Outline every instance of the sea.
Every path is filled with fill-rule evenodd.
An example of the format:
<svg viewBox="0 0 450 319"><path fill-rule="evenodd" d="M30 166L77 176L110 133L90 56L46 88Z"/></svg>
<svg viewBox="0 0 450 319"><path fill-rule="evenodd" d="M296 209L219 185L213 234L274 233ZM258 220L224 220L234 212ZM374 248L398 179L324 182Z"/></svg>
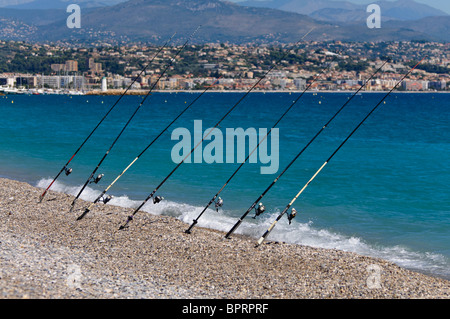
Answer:
<svg viewBox="0 0 450 319"><path fill-rule="evenodd" d="M212 204L198 220L197 227L205 227L227 232L263 193L269 187L261 201L267 210L257 217L252 209L235 233L258 239L286 206L373 107L383 99L385 92L366 92L355 95L351 92L309 92L304 94L275 128L274 123L299 96L300 92L252 92L239 102L246 92L206 92L148 148L108 192L114 198L106 204L136 208L172 172L156 193L165 199L155 205L151 199L135 217L141 214L168 215L185 222L188 227L241 164L243 154L251 154L253 142L274 127L263 148L254 152L253 160L243 165L219 194L225 203L217 210ZM293 204L298 214L289 225L287 215L281 218L266 240L347 251L388 260L402 267L450 280L450 95L445 93L391 93L379 107L338 151ZM0 95L0 177L23 181L45 189L119 97L86 95ZM82 200L92 201L161 133L174 118L200 94L196 92L155 92L148 97L108 154L96 174L105 174L98 184L90 183L81 195ZM115 140L127 121L143 100L144 96L124 96L69 164L72 174L59 177L50 190L76 195ZM173 171L182 156L235 105L235 109L221 121L215 131L196 148L195 154ZM285 171L287 166L342 105L350 100L346 107ZM247 136L240 148L226 143L234 138L227 133L240 131ZM81 211L84 207L80 205L74 209ZM269 186L284 171L276 183Z"/></svg>

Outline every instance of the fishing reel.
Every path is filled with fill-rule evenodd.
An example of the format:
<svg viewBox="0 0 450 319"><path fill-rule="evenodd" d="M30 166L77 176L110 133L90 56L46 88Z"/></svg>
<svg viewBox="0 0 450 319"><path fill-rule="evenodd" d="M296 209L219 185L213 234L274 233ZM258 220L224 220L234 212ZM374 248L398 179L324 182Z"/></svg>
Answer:
<svg viewBox="0 0 450 319"><path fill-rule="evenodd" d="M290 225L292 221L292 219L294 219L297 213L298 212L294 209L296 208L292 208L291 213L287 215L288 220L289 222Z"/></svg>
<svg viewBox="0 0 450 319"><path fill-rule="evenodd" d="M102 178L103 178L104 174L99 174L97 177L93 178L92 179L89 183L89 184L93 183L98 184Z"/></svg>
<svg viewBox="0 0 450 319"><path fill-rule="evenodd" d="M223 201L219 196L217 200L215 203L216 212L218 212L220 207L222 207L224 202Z"/></svg>
<svg viewBox="0 0 450 319"><path fill-rule="evenodd" d="M157 196L153 198L153 203L156 204L160 202L164 199L164 197L158 196Z"/></svg>
<svg viewBox="0 0 450 319"><path fill-rule="evenodd" d="M69 176L72 172L72 168L69 168L65 167L64 170L66 176Z"/></svg>
<svg viewBox="0 0 450 319"><path fill-rule="evenodd" d="M265 207L261 202L257 205L259 206L255 208L255 217L254 215L253 219L256 219L256 217L264 213L265 211Z"/></svg>
<svg viewBox="0 0 450 319"><path fill-rule="evenodd" d="M98 200L104 203L102 204L107 204L113 197L114 196L108 195L104 196L106 195L103 196Z"/></svg>

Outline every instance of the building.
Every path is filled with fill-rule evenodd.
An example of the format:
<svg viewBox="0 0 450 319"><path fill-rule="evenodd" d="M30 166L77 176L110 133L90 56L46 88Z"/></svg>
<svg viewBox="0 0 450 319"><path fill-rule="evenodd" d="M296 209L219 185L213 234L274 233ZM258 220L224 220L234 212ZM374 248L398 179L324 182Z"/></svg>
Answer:
<svg viewBox="0 0 450 319"><path fill-rule="evenodd" d="M300 90L304 90L306 87L306 80L302 78L296 78L293 80L294 86L295 84L296 89Z"/></svg>
<svg viewBox="0 0 450 319"><path fill-rule="evenodd" d="M88 61L88 65L89 69L92 69L94 66L95 62L94 58L89 58Z"/></svg>
<svg viewBox="0 0 450 319"><path fill-rule="evenodd" d="M93 73L101 73L103 72L102 67L102 63L95 63L95 62L94 58L89 58L88 60L88 64L89 70Z"/></svg>
<svg viewBox="0 0 450 319"><path fill-rule="evenodd" d="M51 70L58 73L59 72L63 71L64 72L78 72L78 62L74 60L69 60L64 63L66 64L51 64Z"/></svg>
<svg viewBox="0 0 450 319"><path fill-rule="evenodd" d="M407 91L420 91L427 90L428 88L428 81L417 81L407 80L402 82L402 87Z"/></svg>
<svg viewBox="0 0 450 319"><path fill-rule="evenodd" d="M37 87L46 87L56 89L66 88L69 89L82 89L85 84L85 80L83 76L38 76L37 79Z"/></svg>
<svg viewBox="0 0 450 319"><path fill-rule="evenodd" d="M16 87L28 87L28 88L37 86L37 80L36 76L24 75L5 74L5 75L0 76L0 86L6 86L11 88Z"/></svg>
<svg viewBox="0 0 450 319"><path fill-rule="evenodd" d="M446 90L447 86L447 85L446 81L430 81L429 84L429 89L440 90Z"/></svg>
<svg viewBox="0 0 450 319"><path fill-rule="evenodd" d="M55 72L57 72L64 71L65 69L65 64L51 64L51 70Z"/></svg>
<svg viewBox="0 0 450 319"><path fill-rule="evenodd" d="M132 81L132 79L128 78L121 77L117 77L113 79L112 83L114 88L117 89L127 88L131 85Z"/></svg>
<svg viewBox="0 0 450 319"><path fill-rule="evenodd" d="M107 90L107 81L106 77L103 77L102 79L101 86L101 90L102 92L106 92Z"/></svg>
<svg viewBox="0 0 450 319"><path fill-rule="evenodd" d="M71 72L78 72L78 62L74 60L68 60L67 62L66 60L64 71Z"/></svg>
<svg viewBox="0 0 450 319"><path fill-rule="evenodd" d="M218 64L206 63L204 65L203 63L203 68L206 69L218 69L219 67L219 65Z"/></svg>
<svg viewBox="0 0 450 319"><path fill-rule="evenodd" d="M59 89L61 87L61 83L60 76L41 76L40 78L39 76L38 83L39 87L51 88L55 88Z"/></svg>
<svg viewBox="0 0 450 319"><path fill-rule="evenodd" d="M286 72L282 71L274 71L270 72L267 76L267 78L272 79L281 79L286 78L287 74Z"/></svg>
<svg viewBox="0 0 450 319"><path fill-rule="evenodd" d="M16 77L15 78L15 83L16 87L24 87L33 88L37 86L37 77L35 76L18 76Z"/></svg>

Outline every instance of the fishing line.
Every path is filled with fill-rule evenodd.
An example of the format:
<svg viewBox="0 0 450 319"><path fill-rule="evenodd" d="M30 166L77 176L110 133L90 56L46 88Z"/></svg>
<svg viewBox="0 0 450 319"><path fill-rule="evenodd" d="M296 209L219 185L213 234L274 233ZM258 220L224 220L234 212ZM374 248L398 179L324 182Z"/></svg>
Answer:
<svg viewBox="0 0 450 319"><path fill-rule="evenodd" d="M209 86L205 88L205 90L192 101L180 114L161 131L157 137L153 139L143 151L129 164L105 190L96 198L94 202L89 205L85 210L82 215L80 215L76 220L80 220L85 217L87 213L89 213L97 202L101 201L105 204L111 200L112 196L104 196L108 191L126 172L159 138L162 134L168 130L170 126L188 110L194 103L200 99L203 94L204 94L218 82L220 78L213 83Z"/></svg>
<svg viewBox="0 0 450 319"><path fill-rule="evenodd" d="M119 230L124 229L132 221L134 217L137 213L155 194L159 189L170 177L184 162L195 150L211 133L221 123L250 93L276 66L282 60L290 53L288 49L283 56L277 60L277 62L273 64L267 72L263 74L255 84L239 99L237 103L233 105L217 123L209 131L203 138L183 159L164 179L154 190L133 212L127 219L125 223L119 227ZM313 28L305 34L294 46L298 45L314 28Z"/></svg>
<svg viewBox="0 0 450 319"><path fill-rule="evenodd" d="M250 152L246 158L234 172L216 194L212 198L209 202L200 213L197 218L193 220L193 222L190 226L185 232L190 234L192 230L198 222L199 219L214 202L216 210L223 206L223 200L219 196L220 194L243 166L251 156L258 148L261 143L271 134L272 129L276 127L279 123L287 114L298 101L302 98L305 93L317 80L332 64L332 60L328 65L328 67L323 69L319 74L317 74L309 84L297 98L291 104L267 133L259 142L254 149ZM335 60L340 55L335 55ZM217 202L215 201L217 197Z"/></svg>
<svg viewBox="0 0 450 319"><path fill-rule="evenodd" d="M150 94L156 85L169 68L173 63L178 55L183 51L187 44L190 40L195 34L201 26L198 26L196 30L192 33L180 49L176 53L174 57L170 59L170 61L165 68L146 95L127 122L113 142L87 180L71 204L70 213L74 207L76 202L88 184L93 183L97 184L103 176L103 173L94 178L95 173L106 158L111 150L114 146L120 137L132 120L146 100L150 95Z"/></svg>
<svg viewBox="0 0 450 319"><path fill-rule="evenodd" d="M170 39L166 41L166 43L158 49L156 53L147 65L144 66L144 67L127 88L120 96L118 99L104 116L87 137L60 171L45 190L40 196L39 202L41 202L51 187L63 172L68 176L72 173L72 169L68 167L70 163L81 149L94 133L110 113L120 101L126 94L141 75L145 72L149 65L151 65L154 60L159 54L167 45L172 39L176 33L174 33Z"/></svg>
<svg viewBox="0 0 450 319"><path fill-rule="evenodd" d="M425 57L420 61L401 78L396 84L379 102L366 116L354 129L340 145L336 149L331 155L316 172L308 182L304 186L300 191L291 201L286 207L279 215L258 241L256 246L260 245L274 228L276 224L289 209L312 181L313 181L320 172L329 162L334 156L350 138L360 127L369 117L381 104L391 93L423 60L427 57ZM288 217L289 221L294 218L297 212L293 208L293 213Z"/></svg>
<svg viewBox="0 0 450 319"><path fill-rule="evenodd" d="M255 208L257 204L275 184L281 177L290 167L314 141L328 126L338 115L349 103L366 85L374 76L377 73L383 68L387 61L385 61L371 76L370 78L363 83L357 91L353 94L351 98L346 101L343 105L314 136L304 147L297 155L285 168L266 189L258 198L247 210L225 236L226 238L230 238L231 234L239 227L245 217ZM256 213L255 217L263 213L265 209L260 202L259 205L256 209Z"/></svg>

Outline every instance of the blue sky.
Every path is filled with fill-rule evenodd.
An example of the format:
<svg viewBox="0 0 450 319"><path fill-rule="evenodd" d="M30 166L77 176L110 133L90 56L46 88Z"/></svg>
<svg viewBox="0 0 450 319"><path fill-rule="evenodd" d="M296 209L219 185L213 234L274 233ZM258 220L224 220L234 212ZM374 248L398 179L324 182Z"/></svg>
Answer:
<svg viewBox="0 0 450 319"><path fill-rule="evenodd" d="M450 14L450 0L414 0L415 2L427 4L428 5L441 10L449 14ZM376 2L376 0L346 0L353 3L362 4L367 4ZM240 2L245 0L229 0L235 2ZM334 0L330 0L328 1L332 1ZM395 1L397 0L393 0L391 1Z"/></svg>

